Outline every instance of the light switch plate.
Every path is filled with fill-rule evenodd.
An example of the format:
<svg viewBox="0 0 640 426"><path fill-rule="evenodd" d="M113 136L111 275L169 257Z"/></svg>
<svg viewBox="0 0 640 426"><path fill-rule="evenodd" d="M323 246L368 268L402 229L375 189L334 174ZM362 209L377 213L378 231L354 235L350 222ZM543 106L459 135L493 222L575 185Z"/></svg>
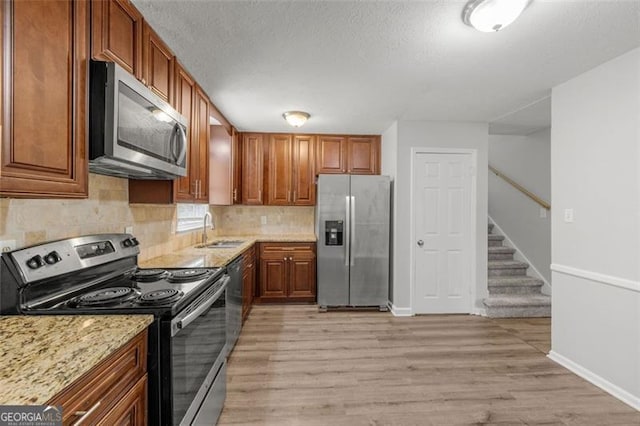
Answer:
<svg viewBox="0 0 640 426"><path fill-rule="evenodd" d="M564 222L567 223L573 223L574 221L574 210L572 209L565 209L564 212Z"/></svg>
<svg viewBox="0 0 640 426"><path fill-rule="evenodd" d="M3 252L8 252L16 249L16 240L3 240L1 241L0 242L0 251Z"/></svg>
<svg viewBox="0 0 640 426"><path fill-rule="evenodd" d="M133 234L133 226L129 226L125 227L125 228L124 232L128 234Z"/></svg>

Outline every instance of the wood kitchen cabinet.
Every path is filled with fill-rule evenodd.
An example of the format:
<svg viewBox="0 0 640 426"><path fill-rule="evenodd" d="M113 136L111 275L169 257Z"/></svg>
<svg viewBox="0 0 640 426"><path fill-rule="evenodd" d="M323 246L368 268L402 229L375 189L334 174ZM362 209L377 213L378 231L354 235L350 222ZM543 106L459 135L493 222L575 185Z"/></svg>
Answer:
<svg viewBox="0 0 640 426"><path fill-rule="evenodd" d="M241 136L234 127L232 129L232 146L231 157L233 163L232 186L232 204L241 204L242 200L242 188L241 184L242 180L242 157L241 144L240 140Z"/></svg>
<svg viewBox="0 0 640 426"><path fill-rule="evenodd" d="M87 196L88 179L87 148L87 97L90 30L90 10L88 1L59 1L5 1L0 4L0 18L3 24L2 35L3 62L0 68L2 83L2 149L0 169L0 195L14 197L43 198L83 198Z"/></svg>
<svg viewBox="0 0 640 426"><path fill-rule="evenodd" d="M110 425L123 424L141 426L147 424L147 376L146 372L147 348L147 331L145 330L129 342L46 403L50 405L61 405L63 409L63 425L74 424L80 421L84 424Z"/></svg>
<svg viewBox="0 0 640 426"><path fill-rule="evenodd" d="M349 136L319 135L317 146L316 174L380 174L380 136Z"/></svg>
<svg viewBox="0 0 640 426"><path fill-rule="evenodd" d="M315 244L311 243L260 243L259 254L258 293L257 297L260 303L279 302L316 302L316 265Z"/></svg>
<svg viewBox="0 0 640 426"><path fill-rule="evenodd" d="M265 142L265 135L257 133L243 133L242 138L241 152L242 158L242 204L249 205L259 205L263 204L263 194L264 170L263 166Z"/></svg>
<svg viewBox="0 0 640 426"><path fill-rule="evenodd" d="M175 56L168 47L146 22L143 22L143 29L142 58L143 67L142 82L146 85L156 94L164 100L171 103L175 106L174 85Z"/></svg>
<svg viewBox="0 0 640 426"><path fill-rule="evenodd" d="M205 92L198 86L196 86L193 119L195 127L193 129L193 138L191 139L190 162L191 166L188 166L188 172L191 178L192 186L193 202L200 203L209 203L209 194L208 190L209 182L209 159L210 123L209 108L210 102Z"/></svg>
<svg viewBox="0 0 640 426"><path fill-rule="evenodd" d="M97 60L116 62L126 70L137 78L142 79L143 69L142 48L143 30L143 18L139 11L131 4L130 0L91 0L92 40L92 57Z"/></svg>
<svg viewBox="0 0 640 426"><path fill-rule="evenodd" d="M243 287L242 318L243 323L250 312L254 297L255 289L256 267L256 256L255 245L254 245L244 253L242 262L243 266L242 279Z"/></svg>
<svg viewBox="0 0 640 426"><path fill-rule="evenodd" d="M269 134L268 150L267 183L268 181L267 200L267 205L315 205L314 156L315 137L310 135Z"/></svg>

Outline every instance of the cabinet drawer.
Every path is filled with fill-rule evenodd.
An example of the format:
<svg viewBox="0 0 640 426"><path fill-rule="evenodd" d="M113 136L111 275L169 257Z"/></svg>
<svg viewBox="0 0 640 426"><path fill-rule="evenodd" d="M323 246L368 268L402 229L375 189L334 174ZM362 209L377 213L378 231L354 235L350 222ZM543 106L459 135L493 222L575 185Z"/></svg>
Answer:
<svg viewBox="0 0 640 426"><path fill-rule="evenodd" d="M98 424L98 426L128 425L141 426L147 424L147 377L145 374L133 387Z"/></svg>
<svg viewBox="0 0 640 426"><path fill-rule="evenodd" d="M47 403L49 405L63 405L63 424L73 424L81 417L87 413L84 424L94 424L105 416L125 395L129 390L146 372L147 334L145 330L120 349L99 364Z"/></svg>
<svg viewBox="0 0 640 426"><path fill-rule="evenodd" d="M271 256L269 255L280 256L286 254L294 255L303 254L315 256L315 243L260 243L260 257Z"/></svg>

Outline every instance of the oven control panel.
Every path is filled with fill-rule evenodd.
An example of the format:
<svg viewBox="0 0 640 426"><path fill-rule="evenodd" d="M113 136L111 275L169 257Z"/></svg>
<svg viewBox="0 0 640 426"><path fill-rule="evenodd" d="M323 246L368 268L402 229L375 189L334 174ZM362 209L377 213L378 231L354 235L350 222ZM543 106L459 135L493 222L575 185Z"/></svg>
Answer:
<svg viewBox="0 0 640 426"><path fill-rule="evenodd" d="M14 263L21 273L23 281L27 283L54 277L127 257L137 256L139 252L139 241L129 234L99 234L62 240L46 243L17 250L10 253Z"/></svg>

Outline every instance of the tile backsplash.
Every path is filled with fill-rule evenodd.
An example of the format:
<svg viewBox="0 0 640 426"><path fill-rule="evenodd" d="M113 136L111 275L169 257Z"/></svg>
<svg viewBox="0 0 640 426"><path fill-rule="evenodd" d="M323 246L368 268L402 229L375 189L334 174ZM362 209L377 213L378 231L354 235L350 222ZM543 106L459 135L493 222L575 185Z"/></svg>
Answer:
<svg viewBox="0 0 640 426"><path fill-rule="evenodd" d="M98 233L122 233L128 225L133 227L133 233L141 242L140 260L146 260L196 243L200 235L196 232L175 234L176 205L148 205L140 204L128 205L128 180L89 173L89 198L80 200L62 199L18 199L0 198L0 240L15 240L18 248L46 241Z"/></svg>
<svg viewBox="0 0 640 426"><path fill-rule="evenodd" d="M52 240L99 233L123 233L128 226L133 227L133 233L141 243L141 252L139 259L143 261L193 245L200 241L200 230L176 234L176 205L128 204L128 180L89 173L89 197L85 199L22 199L0 198L0 240L15 240L17 248ZM281 233L294 234L314 233L314 207L246 206L212 206L211 210L216 228L212 234L223 236L228 235L273 234Z"/></svg>
<svg viewBox="0 0 640 426"><path fill-rule="evenodd" d="M279 234L283 233L292 234L314 234L315 224L315 206L293 206L289 207L277 206L212 206L211 210L216 228L216 234L220 236L229 235Z"/></svg>

